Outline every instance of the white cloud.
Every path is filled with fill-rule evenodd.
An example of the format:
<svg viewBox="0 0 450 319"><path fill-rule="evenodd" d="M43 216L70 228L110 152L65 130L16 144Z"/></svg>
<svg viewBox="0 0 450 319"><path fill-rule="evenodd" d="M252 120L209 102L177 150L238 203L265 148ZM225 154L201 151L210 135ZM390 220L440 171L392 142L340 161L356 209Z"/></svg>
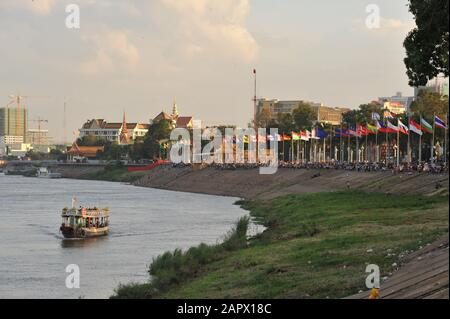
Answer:
<svg viewBox="0 0 450 319"><path fill-rule="evenodd" d="M95 55L92 59L81 64L81 71L84 73L93 74L102 73L120 70L125 71L135 71L140 61L140 53L137 47L130 41L130 37L128 32L120 31L109 31L107 32L102 32L94 35L84 36L83 40L88 43L92 44L95 48Z"/></svg>
<svg viewBox="0 0 450 319"><path fill-rule="evenodd" d="M167 34L171 34L172 40L178 47L181 52L188 56L203 54L213 56L228 56L234 59L240 59L244 62L248 63L252 62L256 59L258 52L258 46L256 41L245 25L250 9L250 0L158 0L157 10L158 14L155 16L163 16L165 20L159 19L159 25L172 31Z"/></svg>
<svg viewBox="0 0 450 319"><path fill-rule="evenodd" d="M54 0L2 0L0 6L9 7L14 7L28 10L36 14L42 15L46 15L50 13L57 2Z"/></svg>

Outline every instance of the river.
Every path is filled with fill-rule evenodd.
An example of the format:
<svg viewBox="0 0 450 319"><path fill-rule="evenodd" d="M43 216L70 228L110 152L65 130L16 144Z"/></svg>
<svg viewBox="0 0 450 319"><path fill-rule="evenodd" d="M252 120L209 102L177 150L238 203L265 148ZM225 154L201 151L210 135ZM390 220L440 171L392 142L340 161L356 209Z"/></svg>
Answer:
<svg viewBox="0 0 450 319"><path fill-rule="evenodd" d="M64 179L44 179L15 176L5 176L0 173L0 298L108 298L120 283L145 282L149 277L147 270L152 258L165 251L180 248L184 249L202 242L213 243L220 241L238 218L248 213L234 204L237 198L185 193L137 187L118 183ZM60 213L62 208L70 205L73 194L78 199L77 205L104 207L109 207L111 214L111 230L109 236L85 240L64 240L58 229L61 223ZM66 267L70 264L77 264L80 270L80 288L66 288Z"/></svg>

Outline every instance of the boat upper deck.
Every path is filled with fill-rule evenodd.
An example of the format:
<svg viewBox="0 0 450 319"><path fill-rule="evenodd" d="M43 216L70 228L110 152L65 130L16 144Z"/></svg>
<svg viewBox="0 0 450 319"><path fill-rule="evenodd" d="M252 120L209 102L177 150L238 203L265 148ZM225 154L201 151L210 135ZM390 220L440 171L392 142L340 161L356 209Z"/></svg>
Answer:
<svg viewBox="0 0 450 319"><path fill-rule="evenodd" d="M90 217L94 218L103 217L109 217L109 209L107 208L83 208L83 207L78 209L74 208L64 208L62 211L62 217Z"/></svg>

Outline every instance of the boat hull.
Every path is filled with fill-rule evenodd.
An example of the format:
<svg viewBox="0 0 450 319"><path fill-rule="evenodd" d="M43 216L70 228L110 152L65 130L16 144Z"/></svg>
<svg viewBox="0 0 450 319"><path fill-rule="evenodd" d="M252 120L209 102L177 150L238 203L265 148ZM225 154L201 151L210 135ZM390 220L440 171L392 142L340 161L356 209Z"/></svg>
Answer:
<svg viewBox="0 0 450 319"><path fill-rule="evenodd" d="M104 236L108 235L109 231L109 227L95 228L75 228L71 227L61 226L60 230L64 237L67 238L81 238L79 239Z"/></svg>

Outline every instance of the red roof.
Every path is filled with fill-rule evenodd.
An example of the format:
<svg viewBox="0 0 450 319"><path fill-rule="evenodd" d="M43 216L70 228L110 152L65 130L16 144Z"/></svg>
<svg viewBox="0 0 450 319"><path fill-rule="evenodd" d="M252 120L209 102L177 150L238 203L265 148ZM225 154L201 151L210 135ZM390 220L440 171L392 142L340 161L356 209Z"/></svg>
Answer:
<svg viewBox="0 0 450 319"><path fill-rule="evenodd" d="M75 143L74 143L67 152L68 154L85 157L90 158L94 158L96 157L98 152L104 152L104 146L79 146Z"/></svg>
<svg viewBox="0 0 450 319"><path fill-rule="evenodd" d="M179 128L187 128L192 125L192 117L190 116L181 116L177 118L176 125Z"/></svg>

